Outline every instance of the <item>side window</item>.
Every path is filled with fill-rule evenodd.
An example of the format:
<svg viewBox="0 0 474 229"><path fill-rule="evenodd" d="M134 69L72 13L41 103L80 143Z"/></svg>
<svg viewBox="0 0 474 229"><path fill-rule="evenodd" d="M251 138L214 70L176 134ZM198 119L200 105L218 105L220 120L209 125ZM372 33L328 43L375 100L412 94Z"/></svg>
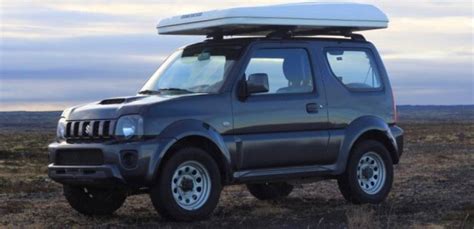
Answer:
<svg viewBox="0 0 474 229"><path fill-rule="evenodd" d="M326 56L333 74L344 84L349 88L356 89L375 89L380 88L382 84L380 79L380 75L371 53L365 50L346 50L337 48L339 49L331 49L326 52Z"/></svg>
<svg viewBox="0 0 474 229"><path fill-rule="evenodd" d="M246 69L245 74L247 78L252 74L256 74L263 73L268 75L269 88L269 92L259 94L292 93L305 93L313 91L313 79L311 71L309 58L306 50L301 48L292 48L290 49L261 49L254 52Z"/></svg>

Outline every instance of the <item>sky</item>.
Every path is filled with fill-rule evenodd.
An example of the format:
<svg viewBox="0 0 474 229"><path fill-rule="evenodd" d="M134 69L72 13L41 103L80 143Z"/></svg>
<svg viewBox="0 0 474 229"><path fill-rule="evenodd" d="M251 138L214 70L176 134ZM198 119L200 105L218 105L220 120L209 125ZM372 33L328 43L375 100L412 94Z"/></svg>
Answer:
<svg viewBox="0 0 474 229"><path fill-rule="evenodd" d="M114 0L39 0L35 1L11 0L0 0L0 111L13 110L60 110L70 106L118 96L134 95L154 72L166 56L179 47L203 40L203 36L158 36L156 26L160 19L176 15L230 7L292 2L288 1L244 0L217 1L204 0L194 1L175 0L167 1L136 0L132 1ZM390 18L389 29L361 32L365 37L376 45L386 65L398 104L428 105L474 104L474 8L472 0L420 0L416 1L400 0L358 0L350 2L357 2L374 4L386 13Z"/></svg>

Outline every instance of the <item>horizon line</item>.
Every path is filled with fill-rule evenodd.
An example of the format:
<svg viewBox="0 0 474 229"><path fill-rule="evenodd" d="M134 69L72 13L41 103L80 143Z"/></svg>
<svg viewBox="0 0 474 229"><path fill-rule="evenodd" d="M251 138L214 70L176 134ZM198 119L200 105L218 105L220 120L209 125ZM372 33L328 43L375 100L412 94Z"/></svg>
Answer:
<svg viewBox="0 0 474 229"><path fill-rule="evenodd" d="M458 106L474 106L474 102L473 104L402 104L396 105L397 107L404 106L422 106L426 107L433 106L444 107L448 107L453 106L451 107ZM49 109L41 110L42 109L34 110L24 110L20 109L16 110L12 109L13 110L0 110L0 113L20 112L61 112L65 109L55 109L47 110Z"/></svg>

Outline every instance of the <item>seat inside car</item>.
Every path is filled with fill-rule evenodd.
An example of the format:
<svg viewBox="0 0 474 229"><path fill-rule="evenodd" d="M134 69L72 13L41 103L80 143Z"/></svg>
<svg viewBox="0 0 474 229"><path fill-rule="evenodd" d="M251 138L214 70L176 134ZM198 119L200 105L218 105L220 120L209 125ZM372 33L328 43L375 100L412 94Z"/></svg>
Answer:
<svg viewBox="0 0 474 229"><path fill-rule="evenodd" d="M283 72L285 77L288 81L288 87L279 88L276 93L292 93L311 92L313 88L312 89L312 84L311 75L309 71L308 66L304 63L302 57L289 56L284 59L283 66Z"/></svg>

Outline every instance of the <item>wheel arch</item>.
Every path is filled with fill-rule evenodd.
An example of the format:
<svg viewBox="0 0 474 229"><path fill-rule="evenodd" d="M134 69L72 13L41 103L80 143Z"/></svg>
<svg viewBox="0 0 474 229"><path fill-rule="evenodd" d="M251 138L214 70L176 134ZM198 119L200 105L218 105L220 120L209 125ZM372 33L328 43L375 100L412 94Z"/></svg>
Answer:
<svg viewBox="0 0 474 229"><path fill-rule="evenodd" d="M210 155L216 162L222 175L222 180L223 184L230 183L232 175L231 168L231 160L230 155L222 136L213 128L209 125L199 120L183 120L172 124L163 130L159 137L160 139L169 139L160 146L158 150L152 158L147 179L149 183L153 183L161 169L163 164L171 157L173 152L185 146L192 146L200 148L209 153Z"/></svg>
<svg viewBox="0 0 474 229"><path fill-rule="evenodd" d="M199 148L209 153L209 154L214 160L218 166L220 171L222 175L222 182L227 184L230 180L231 173L229 170L229 164L227 160L221 150L214 141L206 136L193 134L185 136L174 142L164 155L161 161L160 165L163 165L172 155L176 151L187 146L191 146ZM158 171L161 167L163 166L159 166Z"/></svg>
<svg viewBox="0 0 474 229"><path fill-rule="evenodd" d="M339 174L343 173L345 171L350 154L355 145L362 141L372 139L381 142L387 149L390 153L393 164L397 164L399 162L399 158L396 140L392 134L388 125L384 120L378 117L374 116L364 116L355 120L346 128L345 133L344 139L340 147L338 160L337 165L336 173Z"/></svg>
<svg viewBox="0 0 474 229"><path fill-rule="evenodd" d="M399 161L398 153L397 152L396 147L392 142L390 138L385 132L378 130L372 129L374 130L369 130L360 135L357 139L353 144L351 148L351 150L358 144L366 140L373 140L377 141L381 143L386 147L390 154L393 164L397 164Z"/></svg>

